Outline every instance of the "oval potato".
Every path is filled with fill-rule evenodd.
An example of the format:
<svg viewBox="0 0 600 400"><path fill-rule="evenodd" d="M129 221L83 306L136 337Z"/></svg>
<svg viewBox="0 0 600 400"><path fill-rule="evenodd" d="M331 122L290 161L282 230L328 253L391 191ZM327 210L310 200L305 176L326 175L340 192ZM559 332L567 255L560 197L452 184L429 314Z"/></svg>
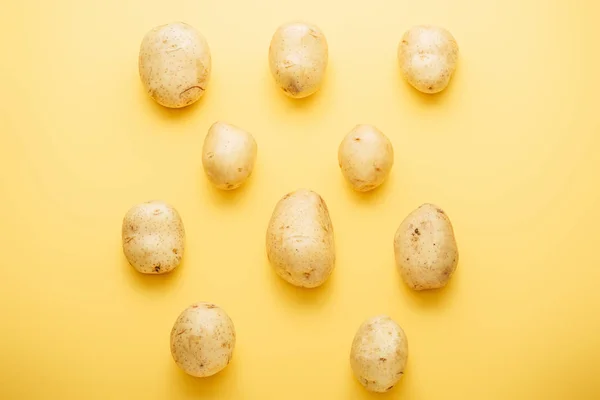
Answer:
<svg viewBox="0 0 600 400"><path fill-rule="evenodd" d="M270 262L279 276L288 282L299 287L313 288L322 285L328 278L334 269L335 259L334 239L333 228L327 207L323 199L315 192L304 189L300 189L285 196L277 203L269 223L266 239L267 254Z"/></svg>
<svg viewBox="0 0 600 400"><path fill-rule="evenodd" d="M273 36L269 50L269 62L271 72L278 86L289 96L293 98L304 98L316 92L321 86L328 62L328 45L324 35L320 29L314 25L297 22L281 25Z"/></svg>
<svg viewBox="0 0 600 400"><path fill-rule="evenodd" d="M399 227L395 235L394 245L396 264L403 279L410 288L417 290L434 289L444 287L450 279L458 264L459 255L452 225L448 217L443 210L433 204L424 204L406 217Z"/></svg>
<svg viewBox="0 0 600 400"><path fill-rule="evenodd" d="M353 189L361 192L365 192L374 189L382 184L389 174L394 162L394 153L392 144L389 140L383 133L373 126L369 125L357 125L354 129L347 134L340 144L338 151L338 160L342 173Z"/></svg>
<svg viewBox="0 0 600 400"><path fill-rule="evenodd" d="M402 328L388 316L382 315L367 319L359 328L355 335L352 345L350 357L351 367L355 376L366 389L373 392L385 392L391 390L398 382L404 373L408 356L408 345L407 338Z"/></svg>
<svg viewBox="0 0 600 400"><path fill-rule="evenodd" d="M183 223L178 213L172 206L160 201L151 201L134 206L125 215L122 225L122 239L123 251L129 263L138 271L145 274L161 274L169 272L176 268L181 263L185 246L185 232Z"/></svg>
<svg viewBox="0 0 600 400"><path fill-rule="evenodd" d="M148 94L161 105L171 108L179 108L187 106L197 101L205 92L211 72L211 55L207 41L196 29L185 23L178 22L157 27L148 32L143 39L140 49L139 58L139 71L142 83Z"/></svg>
<svg viewBox="0 0 600 400"><path fill-rule="evenodd" d="M185 309L178 317L171 331L170 340L170 345L172 356L176 364L184 371L190 375L197 377L207 377L215 374L224 369L231 361L236 341L235 329L232 321L225 311L211 303L199 302Z"/></svg>
<svg viewBox="0 0 600 400"><path fill-rule="evenodd" d="M419 91L426 93L437 93L446 88L456 68L459 50L456 40L446 29L434 26L415 26L404 34L398 48L398 58L402 73L406 80Z"/></svg>
<svg viewBox="0 0 600 400"><path fill-rule="evenodd" d="M214 184L217 188L225 190L232 190L237 188L242 185L251 174L253 170L257 153L257 145L255 140L251 134L237 127L221 122L217 122L211 126L205 139L203 147L202 160L204 170L210 182Z"/></svg>

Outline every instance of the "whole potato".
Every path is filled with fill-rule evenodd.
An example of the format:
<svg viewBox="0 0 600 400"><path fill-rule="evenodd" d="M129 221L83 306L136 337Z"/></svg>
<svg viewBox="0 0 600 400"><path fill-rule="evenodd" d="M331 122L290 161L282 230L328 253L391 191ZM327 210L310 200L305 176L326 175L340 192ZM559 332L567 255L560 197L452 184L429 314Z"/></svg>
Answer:
<svg viewBox="0 0 600 400"><path fill-rule="evenodd" d="M178 317L172 329L170 337L170 346L173 359L180 368L190 375L197 377L207 377L218 373L228 365L232 357L236 341L235 329L232 321L225 311L213 304L204 302L199 302L185 309Z"/></svg>
<svg viewBox="0 0 600 400"><path fill-rule="evenodd" d="M211 56L209 47L204 37L193 27L184 23L178 22L157 27L148 32L143 39L140 49L139 58L139 73L145 89L151 97L161 105L172 108L181 108L196 102L205 92L211 72Z"/></svg>
<svg viewBox="0 0 600 400"><path fill-rule="evenodd" d="M151 201L134 206L125 215L122 226L122 239L123 251L128 261L137 271L147 274L163 274L171 271L179 265L182 259L185 245L185 232L183 223L178 213L172 206L160 201Z"/></svg>
<svg viewBox="0 0 600 400"><path fill-rule="evenodd" d="M326 204L318 194L310 190L300 189L283 197L276 205L269 223L266 238L267 255L270 262L279 276L293 285L308 288L314 288L324 283L332 273L335 262L335 256L333 228Z"/></svg>
<svg viewBox="0 0 600 400"><path fill-rule="evenodd" d="M381 185L389 174L393 165L394 159L394 153L392 144L389 140L383 133L373 126L369 125L357 125L354 129L347 134L340 144L338 151L338 161L343 175L354 189L361 192L365 192L373 189Z"/></svg>
<svg viewBox="0 0 600 400"><path fill-rule="evenodd" d="M272 39L269 50L269 62L271 72L278 86L289 96L293 98L304 98L314 93L320 88L326 69L328 61L328 46L325 37L320 29L314 25L297 22L285 24L278 28Z"/></svg>
<svg viewBox="0 0 600 400"><path fill-rule="evenodd" d="M457 267L459 255L452 225L447 215L437 206L430 204L424 204L406 217L399 227L395 235L394 244L396 264L402 277L409 287L416 290L433 289L440 288L446 285Z"/></svg>
<svg viewBox="0 0 600 400"><path fill-rule="evenodd" d="M252 174L257 153L257 145L252 135L245 131L237 127L221 122L217 122L210 127L204 142L202 157L202 161L205 172L208 178L217 188L225 190L231 190L239 187Z"/></svg>
<svg viewBox="0 0 600 400"><path fill-rule="evenodd" d="M398 48L398 58L402 73L409 83L418 90L425 93L437 93L446 88L456 68L459 50L457 43L452 35L444 28L433 26L415 26L404 34Z"/></svg>
<svg viewBox="0 0 600 400"><path fill-rule="evenodd" d="M398 383L404 372L408 356L408 345L407 338L402 328L388 316L382 315L367 319L359 328L355 335L352 345L350 357L350 362L354 375L367 390L374 392L385 392L390 390Z"/></svg>

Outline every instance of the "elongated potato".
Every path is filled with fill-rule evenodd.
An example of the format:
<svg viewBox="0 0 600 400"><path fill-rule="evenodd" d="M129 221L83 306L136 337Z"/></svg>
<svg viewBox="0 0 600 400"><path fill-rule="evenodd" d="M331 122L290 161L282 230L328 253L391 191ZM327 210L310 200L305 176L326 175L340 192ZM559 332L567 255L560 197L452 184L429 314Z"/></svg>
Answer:
<svg viewBox="0 0 600 400"><path fill-rule="evenodd" d="M208 44L203 36L193 27L184 23L178 22L157 27L148 32L141 43L139 58L139 73L145 89L151 97L161 105L171 108L181 108L196 102L205 92L211 72L211 56Z"/></svg>
<svg viewBox="0 0 600 400"><path fill-rule="evenodd" d="M335 262L334 235L328 209L322 198L315 192L304 189L300 189L285 196L278 202L274 210L267 230L266 243L268 258L278 275L288 282L296 286L311 288L317 287L326 281L333 271Z"/></svg>
<svg viewBox="0 0 600 400"><path fill-rule="evenodd" d="M124 217L122 225L122 239L123 251L128 261L137 271L147 274L163 274L171 271L179 265L183 256L185 245L185 232L183 223L178 213L172 206L160 201L153 201L139 204L131 208Z"/></svg>
<svg viewBox="0 0 600 400"><path fill-rule="evenodd" d="M295 98L303 98L315 93L321 86L328 62L328 45L324 35L320 29L314 25L297 22L285 24L278 28L272 39L269 50L269 58L270 70L278 86L289 96Z"/></svg>
<svg viewBox="0 0 600 400"><path fill-rule="evenodd" d="M178 317L171 331L170 340L170 345L172 356L176 364L185 372L196 377L208 377L221 371L231 362L236 341L236 335L233 323L229 316L219 307L211 303L199 302L185 309Z"/></svg>
<svg viewBox="0 0 600 400"><path fill-rule="evenodd" d="M385 392L390 390L398 383L404 372L408 357L408 345L407 338L402 328L388 316L381 315L366 320L359 328L353 340L350 357L351 367L355 376L367 390L375 392Z"/></svg>
<svg viewBox="0 0 600 400"><path fill-rule="evenodd" d="M255 140L251 134L237 127L221 122L217 122L210 127L204 142L202 158L203 166L208 179L218 188L224 190L232 190L238 188L252 174L257 153L257 145Z"/></svg>
<svg viewBox="0 0 600 400"><path fill-rule="evenodd" d="M424 204L406 217L399 227L395 235L394 246L396 263L402 277L408 286L415 290L434 289L445 286L456 269L459 257L457 245L452 225L447 215L437 206L430 204Z"/></svg>
<svg viewBox="0 0 600 400"><path fill-rule="evenodd" d="M402 73L407 81L418 90L425 93L437 93L446 88L456 68L459 50L456 40L446 29L434 26L415 26L404 34L398 48L398 58Z"/></svg>
<svg viewBox="0 0 600 400"><path fill-rule="evenodd" d="M340 144L338 151L338 161L343 175L354 189L361 192L365 192L374 189L382 184L389 174L393 165L394 159L393 147L390 141L383 133L373 126L369 125L357 125L354 129L347 134Z"/></svg>

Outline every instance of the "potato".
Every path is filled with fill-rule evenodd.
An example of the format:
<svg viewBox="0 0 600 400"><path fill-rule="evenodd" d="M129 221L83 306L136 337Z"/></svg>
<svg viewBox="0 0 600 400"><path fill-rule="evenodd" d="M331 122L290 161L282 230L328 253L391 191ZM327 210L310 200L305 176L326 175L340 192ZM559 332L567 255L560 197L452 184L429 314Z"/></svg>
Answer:
<svg viewBox="0 0 600 400"><path fill-rule="evenodd" d="M444 28L433 26L415 26L404 34L398 48L398 58L402 73L407 81L418 90L425 93L437 93L446 88L456 68L459 50L457 43L452 35Z"/></svg>
<svg viewBox="0 0 600 400"><path fill-rule="evenodd" d="M452 225L447 215L437 206L430 204L424 204L406 217L399 227L395 235L394 245L396 264L403 279L411 289L420 290L441 288L447 284L455 270L459 259L457 244L455 238Z"/></svg>
<svg viewBox="0 0 600 400"><path fill-rule="evenodd" d="M310 24L295 22L286 24L278 28L272 39L269 50L269 62L271 72L278 86L289 96L293 98L304 98L316 92L321 86L328 62L328 46L325 37L319 28Z"/></svg>
<svg viewBox="0 0 600 400"><path fill-rule="evenodd" d="M239 187L252 174L257 153L257 145L252 135L245 131L237 127L221 122L217 122L211 126L205 139L203 147L202 160L204 170L208 178L217 188L225 190L231 190Z"/></svg>
<svg viewBox="0 0 600 400"><path fill-rule="evenodd" d="M211 56L209 47L204 37L193 27L184 23L179 22L157 27L148 32L143 39L140 49L139 58L139 71L142 83L148 94L161 105L172 108L179 108L187 106L197 101L205 92L211 72Z"/></svg>
<svg viewBox="0 0 600 400"><path fill-rule="evenodd" d="M367 390L374 392L385 392L391 390L398 382L404 373L408 356L408 345L407 338L402 328L387 315L379 315L366 320L359 328L355 335L352 345L350 357L350 362L354 375Z"/></svg>
<svg viewBox="0 0 600 400"><path fill-rule="evenodd" d="M335 261L335 256L333 228L326 204L318 194L310 190L300 189L283 197L277 204L274 210L267 230L266 243L268 258L278 275L288 282L298 287L314 288L324 283L333 272Z"/></svg>
<svg viewBox="0 0 600 400"><path fill-rule="evenodd" d="M389 174L393 165L394 159L394 154L392 145L388 138L380 131L372 125L357 125L354 129L347 134L340 144L338 151L338 161L343 175L354 189L361 192L365 192L373 189L381 185Z"/></svg>
<svg viewBox="0 0 600 400"><path fill-rule="evenodd" d="M128 211L123 220L122 229L122 239L123 251L128 261L137 271L147 274L162 274L172 271L180 264L183 256L185 244L185 232L183 223L178 213L172 206L160 201L151 201L134 206Z"/></svg>
<svg viewBox="0 0 600 400"><path fill-rule="evenodd" d="M185 309L178 317L171 331L170 340L171 354L176 364L184 371L190 375L197 377L208 377L221 371L230 363L236 341L235 329L232 321L225 311L213 304L204 302L199 302Z"/></svg>

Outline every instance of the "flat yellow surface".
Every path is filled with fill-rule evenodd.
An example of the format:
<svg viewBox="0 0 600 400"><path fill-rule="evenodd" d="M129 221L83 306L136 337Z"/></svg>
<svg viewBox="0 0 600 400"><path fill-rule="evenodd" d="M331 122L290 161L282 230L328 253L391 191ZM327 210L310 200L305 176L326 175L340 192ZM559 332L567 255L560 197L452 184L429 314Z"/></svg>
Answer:
<svg viewBox="0 0 600 400"><path fill-rule="evenodd" d="M286 1L12 0L0 12L0 136L0 219L1 281L0 399L9 399L461 399L600 399L600 242L600 121L597 93L600 89L599 5L593 1L469 0L335 2L322 0ZM281 196L301 186L320 192L329 206L336 234L337 267L327 284L316 290L297 290L279 279L266 262L265 233L272 209ZM194 25L207 37L213 55L213 74L204 99L185 110L166 110L147 97L138 78L137 61L140 39L151 27L180 19ZM395 268L392 241L397 226L410 211L426 201L443 206L453 222L462 258L451 284L440 292L414 293L404 286ZM180 210L188 234L183 266L168 276L141 276L128 265L121 252L120 223L129 206L151 199L164 199ZM231 365L216 377L202 380L186 376L171 360L168 335L177 316L186 306L201 299L217 303L231 315L239 337ZM267 64L268 43L279 23L301 18L321 26L330 44L330 64L322 92L301 102L286 98L274 85ZM348 359L353 335L364 318L386 312L403 326L409 338L409 361L402 383L386 395L368 394L352 376ZM459 68L447 91L434 97L419 94L400 79L395 49L404 31L418 22L447 26L461 46ZM201 168L201 146L208 127L220 119L252 131L260 148L254 175L243 189L225 194L210 188ZM347 187L337 166L337 145L356 123L372 123L389 136L395 147L396 161L388 183L371 194L356 194Z"/></svg>

